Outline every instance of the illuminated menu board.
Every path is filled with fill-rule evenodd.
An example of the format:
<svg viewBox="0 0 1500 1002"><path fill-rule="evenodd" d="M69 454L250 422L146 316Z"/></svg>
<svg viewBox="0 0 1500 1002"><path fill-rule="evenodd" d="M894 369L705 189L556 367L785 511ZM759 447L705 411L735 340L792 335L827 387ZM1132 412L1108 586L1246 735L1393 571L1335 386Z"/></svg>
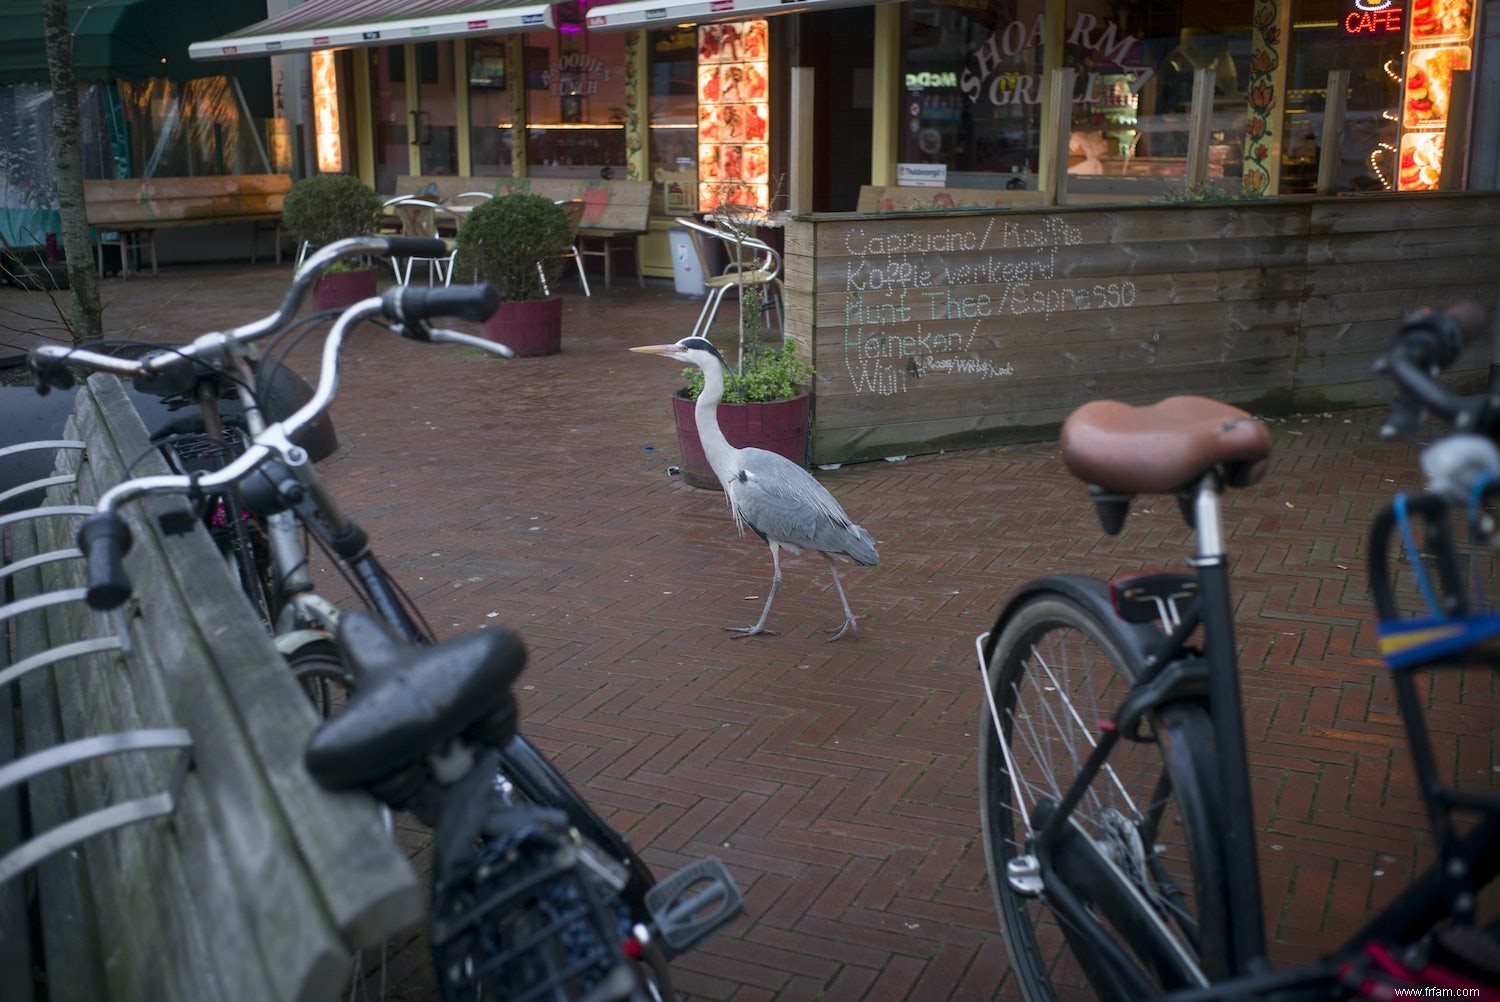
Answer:
<svg viewBox="0 0 1500 1002"><path fill-rule="evenodd" d="M1444 155L1444 141L1452 98L1453 73L1471 69L1474 22L1474 0L1412 0L1401 110L1402 129L1399 154L1398 191L1432 190L1438 187Z"/></svg>
<svg viewBox="0 0 1500 1002"><path fill-rule="evenodd" d="M698 144L699 212L708 212L723 204L769 207L767 21L760 20L700 26L698 37Z"/></svg>

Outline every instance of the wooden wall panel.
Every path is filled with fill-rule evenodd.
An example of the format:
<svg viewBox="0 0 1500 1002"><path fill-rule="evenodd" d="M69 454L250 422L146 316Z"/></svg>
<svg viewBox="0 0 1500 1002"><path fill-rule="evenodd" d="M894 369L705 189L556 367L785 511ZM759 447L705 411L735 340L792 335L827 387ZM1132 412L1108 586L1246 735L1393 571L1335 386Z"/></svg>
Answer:
<svg viewBox="0 0 1500 1002"><path fill-rule="evenodd" d="M813 460L824 463L927 452L1011 439L1044 437L1077 404L1105 395L1143 403L1182 391L1215 395L1264 411L1380 403L1381 395L1370 366L1408 310L1471 298L1491 309L1500 283L1500 193L1443 193L1430 196L1381 196L1239 202L1208 206L1150 205L806 217L786 229L787 328L800 341L810 340L817 371ZM1488 344L1466 350L1456 377L1471 384L1488 368Z"/></svg>

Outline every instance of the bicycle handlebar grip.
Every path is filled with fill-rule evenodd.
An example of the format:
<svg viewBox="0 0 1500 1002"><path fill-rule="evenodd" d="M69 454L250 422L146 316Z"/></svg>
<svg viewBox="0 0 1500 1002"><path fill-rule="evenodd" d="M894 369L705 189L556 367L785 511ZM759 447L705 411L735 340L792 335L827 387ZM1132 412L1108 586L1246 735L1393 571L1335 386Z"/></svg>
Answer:
<svg viewBox="0 0 1500 1002"><path fill-rule="evenodd" d="M1398 354L1416 365L1427 367L1446 368L1456 360L1468 338L1478 333L1483 326L1484 312L1476 303L1466 301L1457 304L1440 313L1421 311L1407 316L1397 337Z"/></svg>
<svg viewBox="0 0 1500 1002"><path fill-rule="evenodd" d="M76 385L76 377L66 365L53 360L43 361L33 354L29 359L29 363L38 395L45 396L54 389L63 390L69 389Z"/></svg>
<svg viewBox="0 0 1500 1002"><path fill-rule="evenodd" d="M88 579L86 600L89 607L99 611L107 611L117 608L127 600L133 589L123 566L123 556L130 550L132 539L128 526L119 516L111 512L100 512L86 518L78 530L77 541L85 557Z"/></svg>
<svg viewBox="0 0 1500 1002"><path fill-rule="evenodd" d="M394 236L387 238L388 252L391 257L438 258L447 257L451 251L442 239L425 237Z"/></svg>
<svg viewBox="0 0 1500 1002"><path fill-rule="evenodd" d="M1484 312L1476 303L1466 301L1454 305L1441 313L1421 310L1406 316L1389 350L1376 361L1376 372L1390 374L1399 387L1390 417L1381 429L1382 438L1392 438L1415 434L1421 422L1424 409L1471 430L1477 424L1487 427L1493 422L1486 398L1465 398L1446 388L1434 376L1457 359L1466 341L1483 328Z"/></svg>
<svg viewBox="0 0 1500 1002"><path fill-rule="evenodd" d="M475 285L461 285L434 287L400 286L387 290L383 297L383 311L386 317L397 322L425 320L441 317L454 317L477 322L484 321L494 314L500 302L499 292L489 282Z"/></svg>

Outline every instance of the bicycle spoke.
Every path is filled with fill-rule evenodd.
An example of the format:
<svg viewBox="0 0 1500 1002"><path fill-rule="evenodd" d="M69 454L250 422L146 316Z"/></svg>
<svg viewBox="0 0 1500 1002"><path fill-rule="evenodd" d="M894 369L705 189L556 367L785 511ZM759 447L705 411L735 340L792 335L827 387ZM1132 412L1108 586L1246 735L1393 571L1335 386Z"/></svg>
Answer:
<svg viewBox="0 0 1500 1002"><path fill-rule="evenodd" d="M1168 773L1167 748L1155 741L1117 742L1104 766L1091 778L1065 824L1080 834L1067 852L1089 856L1068 861L1032 844L1040 832L1031 826L1039 804L1061 802L1097 745L1100 732L1130 688L1131 672L1101 626L1072 602L1049 596L1021 609L1004 629L987 664L991 698L1001 726L984 728L981 739L981 771L986 851L997 908L1023 992L1032 1000L1070 999L1091 989L1091 977L1122 978L1112 989L1093 984L1093 990L1120 997L1161 974L1169 983L1197 983L1198 911L1204 906L1194 869L1198 847L1177 809L1182 792ZM1086 921L1068 920L1045 881L1080 880L1070 893L1080 902ZM1079 945L1088 955L1075 957L1070 936L1083 945L1102 935L1117 945L1106 952ZM1146 949L1132 975L1106 957L1135 957L1137 948ZM1052 860L1046 878L1032 854L1040 851ZM1202 796L1195 779L1186 796Z"/></svg>

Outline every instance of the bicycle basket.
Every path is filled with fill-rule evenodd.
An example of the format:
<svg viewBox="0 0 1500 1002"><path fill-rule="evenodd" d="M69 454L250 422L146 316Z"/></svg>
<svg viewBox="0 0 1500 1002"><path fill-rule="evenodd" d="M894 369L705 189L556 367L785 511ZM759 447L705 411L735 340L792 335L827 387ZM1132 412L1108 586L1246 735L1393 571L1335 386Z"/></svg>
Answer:
<svg viewBox="0 0 1500 1002"><path fill-rule="evenodd" d="M637 978L622 946L629 919L603 881L579 865L579 851L565 820L557 811L514 806L503 813L507 829L480 843L469 859L446 880L435 877L434 912L429 932L439 980L445 1000L583 1000L599 1002L636 998Z"/></svg>

